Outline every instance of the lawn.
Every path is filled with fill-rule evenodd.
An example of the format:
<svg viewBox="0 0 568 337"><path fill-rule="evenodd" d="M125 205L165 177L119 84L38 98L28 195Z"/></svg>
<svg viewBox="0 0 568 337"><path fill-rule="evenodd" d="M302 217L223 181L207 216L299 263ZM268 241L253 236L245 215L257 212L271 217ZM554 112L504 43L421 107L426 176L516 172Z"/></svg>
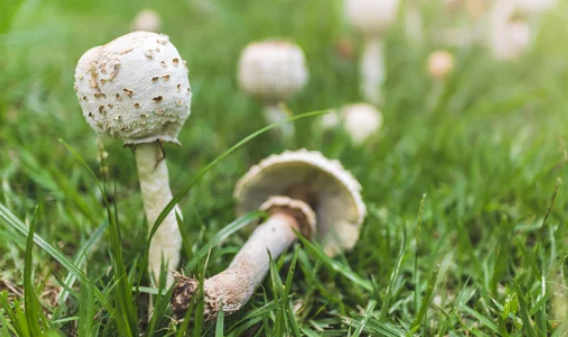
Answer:
<svg viewBox="0 0 568 337"><path fill-rule="evenodd" d="M201 336L568 336L568 308L568 153L566 148L568 121L568 2L541 19L532 50L517 60L497 61L481 47L447 47L438 43L436 29L464 20L443 13L435 0L424 4L429 38L420 46L406 38L402 21L390 29L386 43L388 77L386 85L383 128L364 145L355 146L344 131L324 133L315 113L296 120L297 138L284 142L271 132L254 133L266 126L260 103L240 92L236 78L237 61L242 48L251 41L277 36L292 39L304 49L311 77L306 88L287 103L294 115L331 109L360 100L356 54L338 52L338 44L352 43L357 54L363 41L345 21L340 0L174 0L168 1L0 0L0 336ZM172 189L181 199L183 244L181 273L209 277L225 269L263 214L255 213L236 219L233 186L249 167L269 155L300 148L320 151L329 158L338 159L361 183L368 212L356 247L333 259L326 257L318 243L302 241L273 262L269 275L246 306L236 314L203 322L203 302L196 302L184 323L175 324L166 289L151 289L146 271L147 229L133 152L116 139L98 138L85 121L73 89L73 74L78 60L85 51L129 32L129 24L138 11L149 6L162 14L163 29L187 62L193 93L192 114L179 135L182 146L165 145ZM444 47L455 55L456 69L438 90L425 69L429 52ZM153 294L156 311L150 321L147 316L149 292Z"/></svg>

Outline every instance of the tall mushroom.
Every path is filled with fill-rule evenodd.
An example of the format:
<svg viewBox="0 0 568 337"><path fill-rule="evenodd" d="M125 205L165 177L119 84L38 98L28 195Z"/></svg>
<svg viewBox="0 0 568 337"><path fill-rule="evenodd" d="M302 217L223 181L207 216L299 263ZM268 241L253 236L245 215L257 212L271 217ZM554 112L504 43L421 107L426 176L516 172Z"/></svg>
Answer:
<svg viewBox="0 0 568 337"><path fill-rule="evenodd" d="M352 25L364 35L365 43L360 65L361 83L361 87L364 97L370 102L376 105L382 103L383 99L382 91L382 87L386 79L386 74L383 42L384 36L388 28L392 25L396 18L400 0L345 0L345 8L347 16Z"/></svg>
<svg viewBox="0 0 568 337"><path fill-rule="evenodd" d="M229 314L239 310L248 300L269 270L269 251L274 260L297 240L293 228L307 237L318 239L324 243L325 252L331 256L343 250L352 248L358 239L360 226L366 214L366 209L360 194L361 187L355 178L337 161L327 159L321 153L299 150L269 157L250 169L248 173L237 183L234 195L238 202L238 215L260 208L267 211L271 217L257 228L226 270L206 280L203 286L205 302L205 319L214 319L220 310ZM178 275L178 282L175 287L172 299L172 306L178 318L183 316L198 288L196 279Z"/></svg>
<svg viewBox="0 0 568 337"><path fill-rule="evenodd" d="M168 171L162 146L165 141L180 144L176 136L190 114L192 92L188 79L188 71L176 48L169 40L168 36L147 32L134 32L118 38L107 44L90 49L79 60L75 73L75 88L84 116L91 127L99 134L119 139L134 149L143 200L148 223L151 229L159 215L172 198L168 178ZM181 242L175 215L176 207L164 220L152 240L149 253L149 271L154 278L159 276L162 259L169 269L176 268L179 262L179 253ZM172 277L168 274L167 285L174 283Z"/></svg>
<svg viewBox="0 0 568 337"><path fill-rule="evenodd" d="M304 54L299 46L290 42L279 40L268 40L261 42L256 42L248 44L241 54L238 66L238 81L242 90L246 93L261 100L265 107L264 114L268 123L275 123L286 119L288 115L281 105L286 100L301 90L308 80L308 71ZM294 134L294 126L290 123L279 128L285 138L291 138Z"/></svg>
<svg viewBox="0 0 568 337"><path fill-rule="evenodd" d="M327 114L322 117L322 127L325 129L332 129L341 125L349 135L353 143L357 145L361 145L368 139L379 131L382 125L383 118L381 112L374 107L373 105L364 103L346 105L337 112Z"/></svg>

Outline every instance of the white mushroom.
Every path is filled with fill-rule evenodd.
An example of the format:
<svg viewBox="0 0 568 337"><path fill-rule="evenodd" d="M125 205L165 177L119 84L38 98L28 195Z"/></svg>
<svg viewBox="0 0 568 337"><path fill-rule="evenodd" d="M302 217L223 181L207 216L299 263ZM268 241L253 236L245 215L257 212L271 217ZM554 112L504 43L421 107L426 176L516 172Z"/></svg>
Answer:
<svg viewBox="0 0 568 337"><path fill-rule="evenodd" d="M442 81L450 74L454 67L454 58L452 54L446 51L440 50L431 53L428 58L428 70L431 78L437 81Z"/></svg>
<svg viewBox="0 0 568 337"><path fill-rule="evenodd" d="M381 112L376 109L373 105L364 103L360 103L344 106L339 112L335 112L324 115L322 119L322 125L324 129L330 129L337 128L340 124L350 136L354 144L358 145L362 144L370 137L378 132L381 128L383 119Z"/></svg>
<svg viewBox="0 0 568 337"><path fill-rule="evenodd" d="M529 24L524 20L514 18L517 8L517 4L511 0L501 0L496 3L491 14L491 33L489 37L489 45L495 58L502 60L507 60L517 58L521 56L530 48L531 36Z"/></svg>
<svg viewBox="0 0 568 337"><path fill-rule="evenodd" d="M190 114L190 107L192 94L184 62L177 50L169 41L168 36L147 32L134 32L116 39L105 45L96 47L86 52L79 61L75 73L75 89L84 115L89 124L97 133L119 139L134 148L143 199L149 226L153 226L158 216L172 198L168 178L168 172L161 143L166 142L179 143L177 139L178 133ZM152 277L159 277L162 257L168 269L175 269L179 262L179 250L181 246L181 240L175 216L176 207L166 218L152 239L149 254L149 269ZM166 284L170 284L174 281L170 275Z"/></svg>
<svg viewBox="0 0 568 337"><path fill-rule="evenodd" d="M346 13L351 24L363 34L365 39L365 45L361 60L360 71L362 79L362 90L365 97L368 101L374 104L380 104L383 100L381 91L386 78L385 62L384 58L383 43L384 34L387 30L395 21L400 0L345 0L345 7Z"/></svg>
<svg viewBox="0 0 568 337"><path fill-rule="evenodd" d="M131 31L137 31L158 32L161 30L161 20L160 16L156 11L149 9L144 9L138 13L131 24Z"/></svg>
<svg viewBox="0 0 568 337"><path fill-rule="evenodd" d="M230 313L237 311L246 303L269 270L269 252L274 260L297 240L293 228L309 238L314 238L324 243L325 252L331 257L343 250L352 248L358 239L360 226L366 214L366 210L360 194L361 187L355 178L336 161L329 160L319 153L300 150L269 157L250 169L248 173L236 184L235 196L238 201L238 214L243 214L259 208L268 211L270 218L257 228L226 270L206 280L203 286L205 302L205 319L214 319L219 311ZM178 275L178 282L175 287L172 302L173 309L178 317L182 317L199 287L195 279Z"/></svg>
<svg viewBox="0 0 568 337"><path fill-rule="evenodd" d="M242 51L238 66L238 80L241 88L244 92L261 100L265 106L265 117L270 124L279 122L289 117L280 104L301 90L305 85L308 79L308 72L304 54L300 47L290 42L275 40L267 40L267 41L251 43ZM286 138L292 137L294 133L294 128L292 124L287 124L280 129Z"/></svg>

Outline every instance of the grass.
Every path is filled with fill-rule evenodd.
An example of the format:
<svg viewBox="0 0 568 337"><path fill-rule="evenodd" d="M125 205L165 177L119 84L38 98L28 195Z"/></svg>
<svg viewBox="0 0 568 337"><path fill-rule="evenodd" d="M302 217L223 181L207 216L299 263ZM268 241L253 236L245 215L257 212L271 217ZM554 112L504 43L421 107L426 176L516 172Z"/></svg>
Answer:
<svg viewBox="0 0 568 337"><path fill-rule="evenodd" d="M359 101L356 57L341 57L334 48L338 40L349 39L359 46L361 41L343 20L340 1L266 0L149 2L0 0L0 335L35 336L138 336L266 336L567 336L568 320L559 307L566 307L568 292L567 162L568 48L562 41L568 33L568 4L546 16L531 53L513 62L496 62L481 48L452 49L458 66L432 107L433 86L424 69L427 52L442 47L431 41L418 48L405 39L402 24L394 27L387 38L389 75L383 129L364 147L354 147L344 133L322 134L315 115L295 121L299 137L285 145L269 133L254 134L264 127L259 104L241 93L235 80L235 62L242 47L252 40L283 35L296 40L306 51L311 77L308 88L287 104L296 115ZM177 326L171 319L166 290L137 287L149 284L144 264L147 231L132 153L118 142L106 138L99 142L84 120L72 88L74 66L84 51L127 32L130 19L144 6L158 10L164 18L164 29L188 63L194 96L192 114L180 135L183 147L167 146L172 189L178 193L183 214L183 264L186 273L207 277L224 269L247 237L260 212L235 220L232 187L251 165L270 154L297 148L317 149L332 158L338 158L360 180L369 212L356 248L334 259L326 258L318 244L304 240L272 263L270 273L244 310L209 323L196 319ZM441 15L434 4L425 5L430 30L457 19ZM157 313L150 322L146 316L149 293L154 293ZM200 317L203 306L196 302L187 316Z"/></svg>

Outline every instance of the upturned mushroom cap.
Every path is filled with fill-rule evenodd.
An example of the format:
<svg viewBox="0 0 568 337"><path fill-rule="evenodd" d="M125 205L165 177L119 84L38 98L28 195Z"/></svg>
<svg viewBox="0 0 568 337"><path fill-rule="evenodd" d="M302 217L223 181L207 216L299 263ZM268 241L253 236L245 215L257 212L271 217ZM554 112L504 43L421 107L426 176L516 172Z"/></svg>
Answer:
<svg viewBox="0 0 568 337"><path fill-rule="evenodd" d="M188 71L176 48L169 41L168 36L149 32L134 32L118 38L105 45L92 48L81 57L75 70L75 89L84 115L91 127L98 133L121 139L127 144L147 143L156 141L177 142L177 134L190 114L190 109L192 92L188 79Z"/></svg>
<svg viewBox="0 0 568 337"><path fill-rule="evenodd" d="M315 211L317 227L316 239L322 240L325 245L325 251L328 255L332 256L343 250L352 248L358 239L360 227L366 214L366 209L360 194L361 187L357 180L337 161L327 159L321 153L314 151L300 150L298 151L287 151L279 155L270 156L251 168L247 174L237 183L234 195L238 202L237 213L242 214L257 209L272 196L287 196L293 199L305 201Z"/></svg>
<svg viewBox="0 0 568 337"><path fill-rule="evenodd" d="M149 9L144 9L135 17L131 25L131 30L136 31L159 32L161 25L161 20L160 16L156 11Z"/></svg>
<svg viewBox="0 0 568 337"><path fill-rule="evenodd" d="M382 125L383 120L381 112L374 107L373 105L365 103L358 103L345 106L338 112L335 112L324 115L322 119L322 127L325 129L331 129L336 127L341 124L351 137L352 141L356 144L360 144L366 141L371 136L379 131Z"/></svg>
<svg viewBox="0 0 568 337"><path fill-rule="evenodd" d="M266 41L251 43L242 51L239 62L238 69L238 80L242 90L248 94L264 100L277 102L285 100L302 89L308 80L308 72L304 54L300 47L290 42L275 40Z"/></svg>
<svg viewBox="0 0 568 337"><path fill-rule="evenodd" d="M353 26L364 34L369 35L375 35L384 33L393 23L396 20L398 8L400 1L398 0L345 0L345 10L348 19Z"/></svg>
<svg viewBox="0 0 568 337"><path fill-rule="evenodd" d="M429 55L428 60L428 68L431 78L438 80L442 80L447 77L449 73L453 70L454 66L454 60L453 55L446 51L435 51Z"/></svg>

